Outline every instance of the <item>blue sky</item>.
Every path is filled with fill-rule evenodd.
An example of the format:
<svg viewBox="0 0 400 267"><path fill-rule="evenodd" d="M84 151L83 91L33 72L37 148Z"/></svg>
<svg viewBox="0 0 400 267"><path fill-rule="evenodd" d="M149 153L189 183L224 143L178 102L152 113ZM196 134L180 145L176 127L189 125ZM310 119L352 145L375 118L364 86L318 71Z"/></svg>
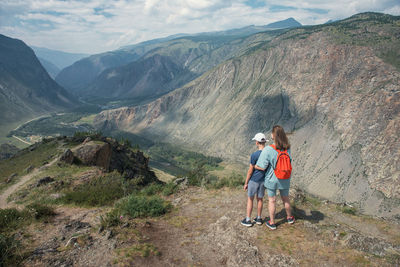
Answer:
<svg viewBox="0 0 400 267"><path fill-rule="evenodd" d="M192 33L221 30L241 27L249 25L262 25L292 17L304 25L321 24L331 19L335 20L345 18L357 13L368 11L382 12L394 15L400 15L400 0L363 0L355 1L339 0L333 1L299 0L192 0L117 0L110 1L99 0L0 0L0 33L12 37L24 40L26 44L70 52L88 53L92 54L116 49L122 46L179 33Z"/></svg>

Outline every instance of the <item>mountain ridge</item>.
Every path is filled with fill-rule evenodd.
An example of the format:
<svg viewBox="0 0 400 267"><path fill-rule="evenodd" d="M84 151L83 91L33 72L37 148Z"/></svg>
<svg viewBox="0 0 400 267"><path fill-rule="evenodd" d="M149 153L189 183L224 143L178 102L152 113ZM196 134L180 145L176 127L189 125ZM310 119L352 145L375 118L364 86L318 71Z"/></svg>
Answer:
<svg viewBox="0 0 400 267"><path fill-rule="evenodd" d="M244 161L251 149L248 141L255 132L268 132L274 124L282 124L288 132L293 132L291 139L294 149L296 173L293 180L309 192L333 201L354 203L365 213L394 218L400 214L398 203L400 198L399 171L393 168L392 157L387 157L383 151L390 151L395 157L395 165L399 166L398 146L399 120L400 74L395 65L390 64L379 52L379 46L397 47L398 39L387 39L366 45L365 40L370 40L378 32L383 36L399 35L398 17L366 13L353 16L346 20L323 26L302 28L283 33L271 41L239 57L229 60L186 85L146 105L135 107L104 111L95 118L98 129L119 129L156 138L162 136L168 141L196 147L201 151L222 157ZM346 39L350 35L369 26L369 30L360 38Z"/></svg>
<svg viewBox="0 0 400 267"><path fill-rule="evenodd" d="M0 35L0 94L0 122L5 123L15 121L37 114L66 109L77 105L78 101L56 83L49 75L40 63L32 49L27 46L23 41Z"/></svg>

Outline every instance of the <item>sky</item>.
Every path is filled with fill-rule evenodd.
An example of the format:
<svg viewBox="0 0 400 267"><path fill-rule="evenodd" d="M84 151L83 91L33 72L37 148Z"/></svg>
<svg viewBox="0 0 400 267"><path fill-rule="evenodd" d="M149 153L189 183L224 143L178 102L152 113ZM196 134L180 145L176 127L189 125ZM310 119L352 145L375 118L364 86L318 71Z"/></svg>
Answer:
<svg viewBox="0 0 400 267"><path fill-rule="evenodd" d="M52 0L45 1L35 0L0 0L0 33L10 37L21 39L29 45L48 48L68 52L93 54L117 49L123 46L180 33L194 33L223 30L243 27L249 25L264 25L292 17L304 25L322 24L329 20L343 19L357 13L369 11L380 12L395 15L400 15L400 0L360 0L356 1L336 0L325 1L309 0L175 0Z"/></svg>

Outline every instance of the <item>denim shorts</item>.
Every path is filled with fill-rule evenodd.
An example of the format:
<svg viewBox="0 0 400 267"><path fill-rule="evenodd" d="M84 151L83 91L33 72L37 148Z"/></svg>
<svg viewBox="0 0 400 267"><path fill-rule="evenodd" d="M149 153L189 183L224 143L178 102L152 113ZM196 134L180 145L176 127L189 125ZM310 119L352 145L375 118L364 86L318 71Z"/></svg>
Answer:
<svg viewBox="0 0 400 267"><path fill-rule="evenodd" d="M264 182L255 182L250 180L248 184L248 197L253 197L257 192L257 197L259 198L263 198L265 194L265 191Z"/></svg>
<svg viewBox="0 0 400 267"><path fill-rule="evenodd" d="M269 197L273 197L276 196L276 190L278 189L271 189L267 188L267 193ZM280 196L288 196L289 194L289 189L279 189L280 193Z"/></svg>

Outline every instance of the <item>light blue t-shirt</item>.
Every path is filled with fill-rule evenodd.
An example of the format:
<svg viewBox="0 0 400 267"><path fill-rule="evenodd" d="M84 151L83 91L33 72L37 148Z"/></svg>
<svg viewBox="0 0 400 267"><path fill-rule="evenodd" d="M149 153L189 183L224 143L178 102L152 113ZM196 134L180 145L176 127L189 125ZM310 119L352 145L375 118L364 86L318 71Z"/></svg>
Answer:
<svg viewBox="0 0 400 267"><path fill-rule="evenodd" d="M265 180L264 185L266 188L273 189L289 189L290 185L290 178L288 179L279 179L275 176L274 169L275 165L276 167L276 162L278 154L278 153L275 149L270 146L266 146L262 151L256 164L258 166L264 169L265 169ZM291 157L290 148L288 151L289 156Z"/></svg>

